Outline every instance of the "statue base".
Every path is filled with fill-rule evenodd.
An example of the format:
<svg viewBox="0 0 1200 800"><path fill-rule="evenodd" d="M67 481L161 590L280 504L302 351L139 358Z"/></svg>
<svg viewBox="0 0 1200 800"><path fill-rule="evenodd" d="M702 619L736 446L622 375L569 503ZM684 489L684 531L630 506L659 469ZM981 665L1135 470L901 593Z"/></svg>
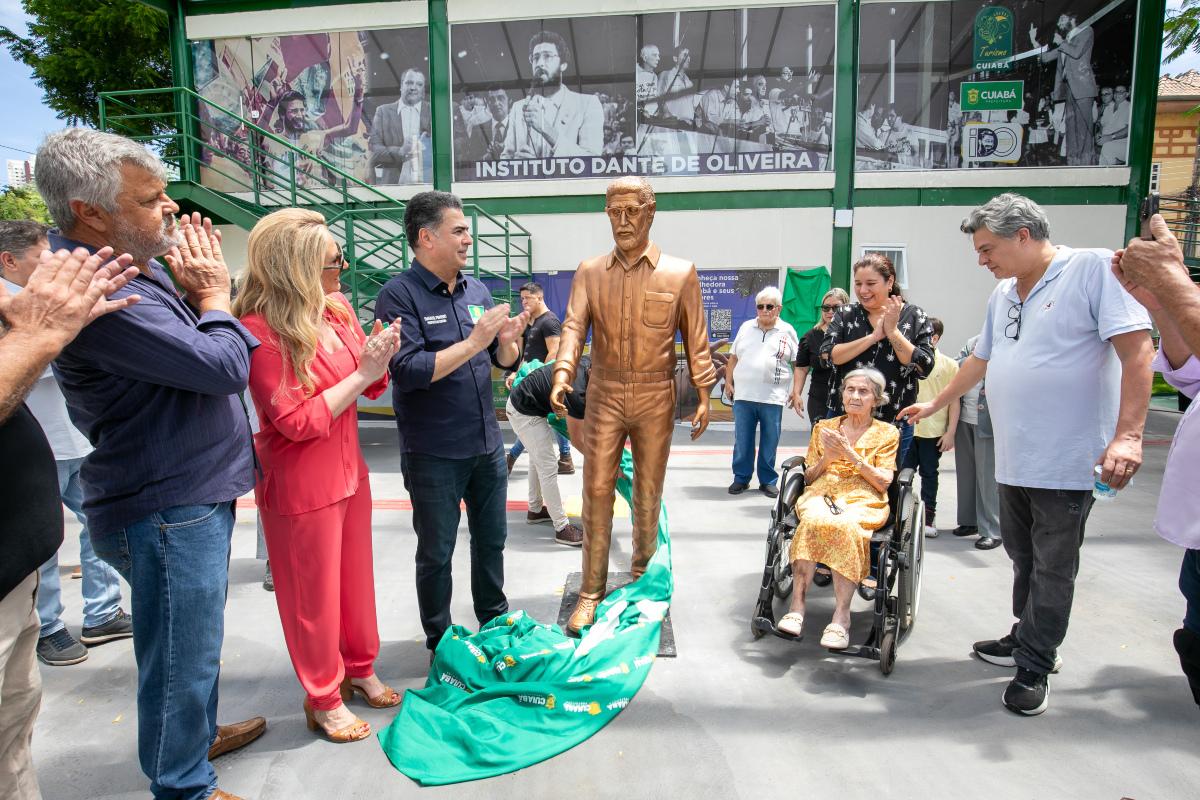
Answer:
<svg viewBox="0 0 1200 800"><path fill-rule="evenodd" d="M582 572L573 572L568 574L564 587L563 597L556 623L565 631L568 620L577 603L582 579ZM662 622L658 657L676 657L677 653L670 613L669 609ZM611 573L610 571L606 588L606 596L632 582L634 578L630 572Z"/></svg>

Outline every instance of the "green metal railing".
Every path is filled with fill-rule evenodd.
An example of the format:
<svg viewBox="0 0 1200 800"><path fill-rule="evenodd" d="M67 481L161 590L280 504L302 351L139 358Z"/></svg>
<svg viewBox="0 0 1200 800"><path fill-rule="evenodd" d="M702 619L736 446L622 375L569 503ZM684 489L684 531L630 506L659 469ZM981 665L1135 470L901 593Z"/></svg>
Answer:
<svg viewBox="0 0 1200 800"><path fill-rule="evenodd" d="M1178 240L1185 256L1185 261L1194 280L1200 281L1200 192L1191 192L1174 196L1164 196L1160 198L1160 211L1172 232Z"/></svg>
<svg viewBox="0 0 1200 800"><path fill-rule="evenodd" d="M100 129L124 135L146 144L160 154L173 180L205 189L213 211L246 228L272 210L295 205L321 212L335 237L341 241L350 268L342 276L349 296L364 326L374 319L374 302L380 288L391 276L410 267L412 256L403 228L405 204L297 145L184 87L106 92L100 95ZM485 280L498 302L515 302L517 285L532 279L532 245L530 233L508 215L493 216L475 204L463 204L474 239L469 265L475 277ZM170 95L170 110L161 111L163 95Z"/></svg>

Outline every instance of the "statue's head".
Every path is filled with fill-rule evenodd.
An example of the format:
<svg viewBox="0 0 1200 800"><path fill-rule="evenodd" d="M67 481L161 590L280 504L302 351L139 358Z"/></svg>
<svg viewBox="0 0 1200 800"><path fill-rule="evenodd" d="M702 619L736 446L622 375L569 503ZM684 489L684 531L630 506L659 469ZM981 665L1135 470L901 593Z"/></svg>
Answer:
<svg viewBox="0 0 1200 800"><path fill-rule="evenodd" d="M606 212L609 217L615 242L622 252L631 253L644 249L647 245L656 207L654 190L645 178L638 176L625 176L612 181L606 190Z"/></svg>

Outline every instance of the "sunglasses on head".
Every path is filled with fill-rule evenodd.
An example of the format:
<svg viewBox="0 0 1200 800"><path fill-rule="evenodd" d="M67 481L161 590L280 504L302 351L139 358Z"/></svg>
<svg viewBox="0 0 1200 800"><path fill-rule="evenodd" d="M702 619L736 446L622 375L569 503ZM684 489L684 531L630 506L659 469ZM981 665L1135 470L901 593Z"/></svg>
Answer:
<svg viewBox="0 0 1200 800"><path fill-rule="evenodd" d="M777 306L774 304L768 303L763 304L757 304L756 306L757 310L774 310Z"/></svg>

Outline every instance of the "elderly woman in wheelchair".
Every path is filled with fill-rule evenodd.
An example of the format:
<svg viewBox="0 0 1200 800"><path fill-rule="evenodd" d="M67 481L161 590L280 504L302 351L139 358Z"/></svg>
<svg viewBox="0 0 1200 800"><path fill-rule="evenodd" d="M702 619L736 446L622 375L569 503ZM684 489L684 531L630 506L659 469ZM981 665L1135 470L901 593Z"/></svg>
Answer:
<svg viewBox="0 0 1200 800"><path fill-rule="evenodd" d="M889 515L887 491L895 473L899 438L897 427L874 418L874 409L887 401L885 378L873 368L861 368L846 373L841 386L845 415L815 423L806 459L805 477L807 486L795 505L798 521L790 548L794 585L789 611L776 625L778 632L799 638L803 631L806 593L818 563L827 564L832 570L836 604L831 623L824 630L820 645L832 650L849 647L850 605L855 589L870 571L870 544L872 532L886 525Z"/></svg>

